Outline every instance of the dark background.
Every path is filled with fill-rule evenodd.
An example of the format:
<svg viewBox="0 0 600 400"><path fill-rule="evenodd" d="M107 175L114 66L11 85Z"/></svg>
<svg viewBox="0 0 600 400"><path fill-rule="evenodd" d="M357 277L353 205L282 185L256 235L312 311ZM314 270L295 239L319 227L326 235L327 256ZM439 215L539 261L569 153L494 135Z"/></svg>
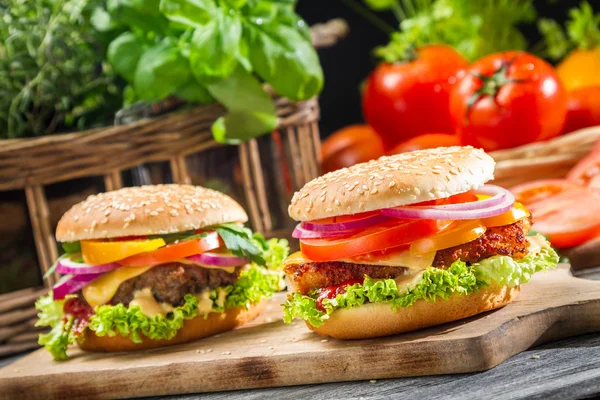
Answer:
<svg viewBox="0 0 600 400"><path fill-rule="evenodd" d="M326 137L334 131L350 124L363 122L360 100L359 86L377 64L377 60L372 55L372 51L376 46L388 43L388 35L374 26L339 0L300 0L296 10L310 25L336 18L342 18L349 24L350 32L348 36L332 48L320 50L319 53L325 76L325 87L320 97L321 115L320 128L322 137ZM580 1L562 0L537 0L534 4L540 18L552 18L562 23L567 17L568 10L579 5ZM522 31L529 40L529 44L535 44L540 38L536 25L522 26ZM398 24L390 11L376 14L394 27ZM600 0L587 0L597 12Z"/></svg>

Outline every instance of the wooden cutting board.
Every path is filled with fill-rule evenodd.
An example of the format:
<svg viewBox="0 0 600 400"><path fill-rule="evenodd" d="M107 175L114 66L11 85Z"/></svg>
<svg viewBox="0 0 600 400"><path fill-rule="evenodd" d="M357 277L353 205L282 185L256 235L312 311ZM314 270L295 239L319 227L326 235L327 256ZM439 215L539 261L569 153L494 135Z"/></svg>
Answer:
<svg viewBox="0 0 600 400"><path fill-rule="evenodd" d="M560 269L546 274L537 274L529 284L523 286L520 296L507 307L467 319L412 333L371 340L344 341L324 338L309 331L300 320L288 325L283 325L279 304L284 300L283 294L278 294L257 321L243 328L192 343L143 352L114 354L85 353L73 348L73 360L55 363L44 350L39 350L0 370L0 398L117 398L253 388L437 374L474 372L492 368L513 355L532 346L574 335L600 331L600 282L573 278L564 264Z"/></svg>

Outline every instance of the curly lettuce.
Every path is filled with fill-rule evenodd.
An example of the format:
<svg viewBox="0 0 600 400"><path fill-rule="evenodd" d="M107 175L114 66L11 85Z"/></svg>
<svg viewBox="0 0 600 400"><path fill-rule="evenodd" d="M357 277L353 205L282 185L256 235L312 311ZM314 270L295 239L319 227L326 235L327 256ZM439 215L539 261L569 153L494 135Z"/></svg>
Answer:
<svg viewBox="0 0 600 400"><path fill-rule="evenodd" d="M41 297L36 301L35 306L38 311L38 320L34 326L41 327L48 326L52 329L48 333L39 335L38 343L46 348L52 355L55 360L63 360L68 359L66 352L67 347L78 339L72 329L74 321L72 316L65 316L63 309L66 298L61 300L54 300L52 292L47 295Z"/></svg>
<svg viewBox="0 0 600 400"><path fill-rule="evenodd" d="M400 290L393 279L375 280L365 276L364 283L347 286L345 293L339 294L334 299L324 299L322 303L324 310L317 308L317 290L307 296L297 293L290 295L284 305L284 322L289 323L296 317L302 318L314 326L321 326L336 309L353 308L367 303L389 303L393 310L410 306L420 299L433 303L438 299L446 299L454 293L462 295L469 294L494 283L511 287L528 282L535 272L545 271L555 267L560 259L553 249L545 248L536 253L532 253L519 260L504 256L494 256L468 266L463 261L456 261L446 270L431 267L425 270L421 279L407 290Z"/></svg>
<svg viewBox="0 0 600 400"><path fill-rule="evenodd" d="M140 306L128 307L122 304L114 305L103 305L95 308L95 313L90 319L88 328L99 336L108 336L113 337L117 335L129 338L133 343L142 343L142 336L157 340L165 339L170 341L182 327L185 320L192 319L199 315L199 299L193 295L189 294L184 297L184 304L175 308L166 315L157 315L150 317L142 313ZM210 292L209 297L213 302L211 312L223 312L229 308L242 306L247 308L251 305L271 296L281 289L282 275L254 265L240 273L238 280L232 285L218 288ZM39 299L35 306L40 310L38 326L49 326L53 329L47 334L40 335L39 343L45 346L51 353L55 360L63 360L68 359L66 351L68 346L78 339L72 332L73 318L63 313L64 300L52 300L52 293ZM224 301L217 301L225 292Z"/></svg>

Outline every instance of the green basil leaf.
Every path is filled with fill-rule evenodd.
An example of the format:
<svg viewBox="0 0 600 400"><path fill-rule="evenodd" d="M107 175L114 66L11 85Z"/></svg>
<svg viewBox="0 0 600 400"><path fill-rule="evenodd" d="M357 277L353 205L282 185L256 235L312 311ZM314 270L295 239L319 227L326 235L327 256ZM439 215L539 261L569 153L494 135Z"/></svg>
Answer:
<svg viewBox="0 0 600 400"><path fill-rule="evenodd" d="M107 56L109 61L115 69L123 78L129 82L133 82L137 65L143 51L142 43L137 36L130 32L124 32L110 43L108 47Z"/></svg>
<svg viewBox="0 0 600 400"><path fill-rule="evenodd" d="M239 66L230 77L208 87L209 92L229 110L227 115L218 119L213 126L213 133L216 140L222 143L234 144L272 131L277 125L277 118L274 105L270 97L263 89L259 81Z"/></svg>
<svg viewBox="0 0 600 400"><path fill-rule="evenodd" d="M190 80L181 87L179 89L176 93L178 97L189 102L201 104L210 104L215 102L215 99L211 95L206 87L199 83L193 76Z"/></svg>
<svg viewBox="0 0 600 400"><path fill-rule="evenodd" d="M163 41L162 43L145 51L140 58L138 64L135 74L134 83L134 87L139 98L142 100L152 101L161 100L176 92L184 84L191 78L191 72L187 60L182 56L178 48L167 41Z"/></svg>
<svg viewBox="0 0 600 400"><path fill-rule="evenodd" d="M312 97L319 93L323 85L323 74L317 54L310 41L305 38L298 30L288 26L275 22L268 24L248 24L244 32L252 49L250 57L254 71L263 79L273 86L277 93L294 100L304 100Z"/></svg>
<svg viewBox="0 0 600 400"><path fill-rule="evenodd" d="M193 27L201 27L209 23L216 18L219 11L216 6L214 0L162 0L160 4L160 10L169 20Z"/></svg>
<svg viewBox="0 0 600 400"><path fill-rule="evenodd" d="M197 79L201 82L213 83L229 76L234 72L238 64L238 58L241 34L242 30L241 20L236 16L232 16L219 13L217 18L205 25L200 26L196 28L191 39L189 56L191 68Z"/></svg>
<svg viewBox="0 0 600 400"><path fill-rule="evenodd" d="M110 14L116 21L141 30L144 32L156 32L164 34L168 29L168 20L161 14L159 6L161 0L107 0L107 9Z"/></svg>

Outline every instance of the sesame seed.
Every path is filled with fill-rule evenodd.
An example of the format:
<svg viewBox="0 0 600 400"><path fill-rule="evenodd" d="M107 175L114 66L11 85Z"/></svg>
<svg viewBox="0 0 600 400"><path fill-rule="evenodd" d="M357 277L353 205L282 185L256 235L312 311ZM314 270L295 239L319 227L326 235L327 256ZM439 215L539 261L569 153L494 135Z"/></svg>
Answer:
<svg viewBox="0 0 600 400"><path fill-rule="evenodd" d="M154 211L153 211L149 213L151 214L149 215L154 216L158 216L158 212Z"/></svg>
<svg viewBox="0 0 600 400"><path fill-rule="evenodd" d="M376 194L378 191L378 189L377 188L373 188L370 193L372 194Z"/></svg>
<svg viewBox="0 0 600 400"><path fill-rule="evenodd" d="M390 181L388 185L389 188L391 188L395 186L396 184L396 182L394 181Z"/></svg>
<svg viewBox="0 0 600 400"><path fill-rule="evenodd" d="M79 220L79 216L75 215L77 216L74 216L74 221L78 221Z"/></svg>
<svg viewBox="0 0 600 400"><path fill-rule="evenodd" d="M227 351L223 352L222 351L222 355L231 355L231 352Z"/></svg>
<svg viewBox="0 0 600 400"><path fill-rule="evenodd" d="M328 341L328 339L323 339L322 338L321 343L327 343Z"/></svg>
<svg viewBox="0 0 600 400"><path fill-rule="evenodd" d="M95 220L93 220L91 224L91 229L93 230L97 225L97 221Z"/></svg>
<svg viewBox="0 0 600 400"><path fill-rule="evenodd" d="M164 210L164 208L160 207L155 209L157 210L155 211L159 212L163 212Z"/></svg>
<svg viewBox="0 0 600 400"><path fill-rule="evenodd" d="M332 208L326 208L325 212L326 211L328 213L332 212L333 211Z"/></svg>
<svg viewBox="0 0 600 400"><path fill-rule="evenodd" d="M171 210L170 213L171 216L175 217L179 215L179 213L175 210Z"/></svg>
<svg viewBox="0 0 600 400"><path fill-rule="evenodd" d="M340 206L340 201L336 199L335 201L334 199L334 203L336 206Z"/></svg>
<svg viewBox="0 0 600 400"><path fill-rule="evenodd" d="M129 226L129 222L126 222L123 226L123 228L127 228Z"/></svg>

